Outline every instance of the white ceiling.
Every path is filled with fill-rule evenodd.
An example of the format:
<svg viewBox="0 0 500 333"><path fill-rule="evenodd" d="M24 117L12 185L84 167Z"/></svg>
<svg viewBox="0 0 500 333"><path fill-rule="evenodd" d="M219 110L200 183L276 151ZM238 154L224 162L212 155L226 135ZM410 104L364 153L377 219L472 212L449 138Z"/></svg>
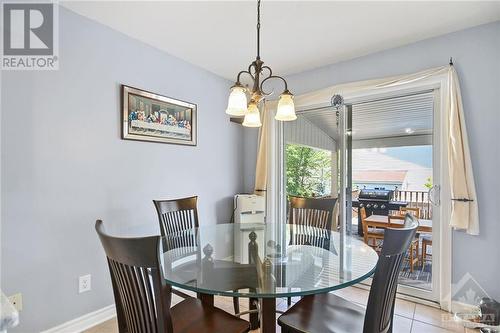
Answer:
<svg viewBox="0 0 500 333"><path fill-rule="evenodd" d="M404 2L391 2L277 1L262 1L262 40L261 55L263 60L274 69L275 73L285 75L353 58L489 22L500 20L500 2ZM63 1L63 6L176 56L233 81L237 72L246 68L255 57L255 45L256 3L252 1L228 1L224 2L206 1L193 2L189 1Z"/></svg>
<svg viewBox="0 0 500 333"><path fill-rule="evenodd" d="M433 125L434 93L431 92L417 94L367 102L353 105L352 114L352 135L354 141L392 138L403 137L414 137L432 134ZM304 117L321 130L336 141L338 137L338 132L337 119L334 111L331 107L317 110L307 111L299 113L299 117Z"/></svg>
<svg viewBox="0 0 500 333"><path fill-rule="evenodd" d="M420 94L400 97L375 101L354 105L352 111L352 132L353 140L360 140L415 135L424 135L432 133L433 126L434 92Z"/></svg>

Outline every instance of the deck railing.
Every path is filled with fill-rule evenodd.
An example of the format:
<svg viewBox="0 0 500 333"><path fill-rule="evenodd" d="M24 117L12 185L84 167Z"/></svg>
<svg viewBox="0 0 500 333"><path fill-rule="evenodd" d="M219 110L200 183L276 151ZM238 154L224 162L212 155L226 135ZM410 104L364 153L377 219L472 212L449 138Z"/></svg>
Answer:
<svg viewBox="0 0 500 333"><path fill-rule="evenodd" d="M420 217L426 219L432 219L432 206L429 200L428 191L415 191L401 190L397 190L393 192L393 196L392 200L397 201L404 201L408 202L408 207L416 207L420 208Z"/></svg>

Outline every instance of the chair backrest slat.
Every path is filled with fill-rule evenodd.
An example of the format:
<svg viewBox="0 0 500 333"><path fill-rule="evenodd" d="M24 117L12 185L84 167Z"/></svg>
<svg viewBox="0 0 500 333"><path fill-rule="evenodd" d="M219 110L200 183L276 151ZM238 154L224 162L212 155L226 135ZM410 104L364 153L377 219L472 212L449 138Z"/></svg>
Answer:
<svg viewBox="0 0 500 333"><path fill-rule="evenodd" d="M396 229L391 228L387 228L384 233L384 241L373 279L370 291L364 323L364 333L385 333L391 331L394 309L394 305L397 289L399 272L400 272L405 254L415 236L418 225L418 222L414 216L406 213L405 220L405 224Z"/></svg>
<svg viewBox="0 0 500 333"><path fill-rule="evenodd" d="M421 211L419 207L400 207L400 211L405 213L409 213L413 215L417 218L421 218ZM418 197L418 192L417 195Z"/></svg>
<svg viewBox="0 0 500 333"><path fill-rule="evenodd" d="M160 227L161 235L167 238L166 239L168 249L187 247L192 247L196 245L196 239L194 229L199 227L197 207L197 196L185 198L170 200L153 200L153 202L157 211ZM175 237L168 237L173 235L171 234L175 234Z"/></svg>
<svg viewBox="0 0 500 333"><path fill-rule="evenodd" d="M290 229L290 245L311 245L324 248L328 248L330 241L330 234L332 227L333 213L337 199L331 198L326 199L314 198L290 197L290 206L288 223L291 224Z"/></svg>
<svg viewBox="0 0 500 333"><path fill-rule="evenodd" d="M135 238L121 238L108 235L103 230L102 221L98 220L96 224L96 230L106 253L114 292L119 328L119 332L136 333L172 333L172 322L170 317L171 291L171 286L165 283L163 272L160 262L161 246L160 236L155 236Z"/></svg>

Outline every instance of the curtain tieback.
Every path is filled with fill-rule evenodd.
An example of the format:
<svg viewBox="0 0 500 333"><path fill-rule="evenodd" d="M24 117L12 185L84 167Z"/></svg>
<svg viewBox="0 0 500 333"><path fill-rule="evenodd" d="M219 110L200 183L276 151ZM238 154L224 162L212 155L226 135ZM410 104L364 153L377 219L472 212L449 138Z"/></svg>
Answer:
<svg viewBox="0 0 500 333"><path fill-rule="evenodd" d="M454 201L465 202L473 202L474 200L466 198L453 198L450 200Z"/></svg>

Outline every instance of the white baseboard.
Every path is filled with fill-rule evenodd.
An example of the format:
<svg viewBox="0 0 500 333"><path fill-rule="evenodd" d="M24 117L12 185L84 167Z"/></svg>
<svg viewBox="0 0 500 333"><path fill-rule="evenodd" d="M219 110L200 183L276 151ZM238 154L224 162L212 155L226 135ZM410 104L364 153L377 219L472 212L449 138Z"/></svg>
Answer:
<svg viewBox="0 0 500 333"><path fill-rule="evenodd" d="M116 309L114 304L112 304L96 311L86 314L82 316L69 321L57 326L41 332L42 333L79 333L83 331L99 324L110 319L116 315Z"/></svg>
<svg viewBox="0 0 500 333"><path fill-rule="evenodd" d="M57 326L40 332L41 333L79 333L90 328L108 320L116 316L116 309L115 304L110 305L90 313L88 313L82 316L71 320ZM196 293L178 288L174 287L174 289L178 289L184 292L193 297L196 297Z"/></svg>
<svg viewBox="0 0 500 333"><path fill-rule="evenodd" d="M457 301L452 301L451 306L451 311L454 313L478 313L480 312L479 307L478 305L473 305Z"/></svg>

